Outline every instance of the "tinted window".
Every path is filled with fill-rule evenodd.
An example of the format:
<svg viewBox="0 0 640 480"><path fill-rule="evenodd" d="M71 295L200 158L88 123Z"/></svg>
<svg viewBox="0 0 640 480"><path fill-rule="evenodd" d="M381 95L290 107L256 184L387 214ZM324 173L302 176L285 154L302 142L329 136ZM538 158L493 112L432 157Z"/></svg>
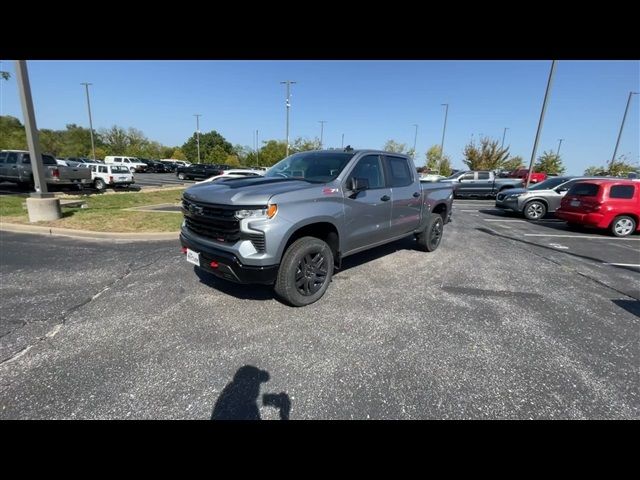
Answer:
<svg viewBox="0 0 640 480"><path fill-rule="evenodd" d="M406 158L385 156L388 169L389 177L389 185L392 187L400 187L410 185L413 181L413 177Z"/></svg>
<svg viewBox="0 0 640 480"><path fill-rule="evenodd" d="M567 194L569 195L584 196L597 196L599 189L599 185L590 183L577 183L571 187Z"/></svg>
<svg viewBox="0 0 640 480"><path fill-rule="evenodd" d="M122 160L122 159L118 157L116 158L114 158L115 163L116 162L120 162L121 164Z"/></svg>
<svg viewBox="0 0 640 480"><path fill-rule="evenodd" d="M617 185L610 188L610 198L616 198L629 199L633 198L634 194L634 185Z"/></svg>
<svg viewBox="0 0 640 480"><path fill-rule="evenodd" d="M489 172L478 172L478 180L487 180L491 177L490 176Z"/></svg>
<svg viewBox="0 0 640 480"><path fill-rule="evenodd" d="M377 155L368 155L359 160L347 179L347 185L351 185L351 180L354 178L363 178L367 180L371 189L380 188L384 187L384 179L382 171L382 165L380 159Z"/></svg>
<svg viewBox="0 0 640 480"><path fill-rule="evenodd" d="M6 162L8 164L14 164L17 162L17 158L18 154L15 152L9 152L7 157Z"/></svg>
<svg viewBox="0 0 640 480"><path fill-rule="evenodd" d="M554 178L548 179L533 186L529 186L529 190L543 190L552 189L562 184L567 181L567 177L558 177Z"/></svg>
<svg viewBox="0 0 640 480"><path fill-rule="evenodd" d="M0 152L0 163L4 163L6 156L7 156L8 152Z"/></svg>
<svg viewBox="0 0 640 480"><path fill-rule="evenodd" d="M43 163L45 165L58 165L58 164L55 159L55 158L50 155L42 155ZM22 163L29 163L31 162L29 153L25 153L23 157Z"/></svg>
<svg viewBox="0 0 640 480"><path fill-rule="evenodd" d="M475 176L475 174L473 173L467 173L461 177L461 180L474 180Z"/></svg>
<svg viewBox="0 0 640 480"><path fill-rule="evenodd" d="M107 167L105 166L99 166L98 168L100 173L108 173Z"/></svg>

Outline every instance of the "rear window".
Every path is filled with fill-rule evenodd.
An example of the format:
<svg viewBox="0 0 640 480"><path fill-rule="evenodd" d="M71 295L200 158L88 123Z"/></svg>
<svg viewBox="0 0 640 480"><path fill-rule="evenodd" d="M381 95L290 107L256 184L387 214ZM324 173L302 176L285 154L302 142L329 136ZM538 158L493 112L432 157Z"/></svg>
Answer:
<svg viewBox="0 0 640 480"><path fill-rule="evenodd" d="M634 194L634 185L616 185L611 187L610 192L610 198L614 198L629 199L633 198Z"/></svg>
<svg viewBox="0 0 640 480"><path fill-rule="evenodd" d="M595 184L587 183L578 183L573 186L569 189L568 195L583 196L597 196L599 189L599 185Z"/></svg>
<svg viewBox="0 0 640 480"><path fill-rule="evenodd" d="M44 154L43 156L42 154L43 164L46 165L58 165L58 164L53 156ZM29 163L31 162L29 153L23 155L23 163Z"/></svg>

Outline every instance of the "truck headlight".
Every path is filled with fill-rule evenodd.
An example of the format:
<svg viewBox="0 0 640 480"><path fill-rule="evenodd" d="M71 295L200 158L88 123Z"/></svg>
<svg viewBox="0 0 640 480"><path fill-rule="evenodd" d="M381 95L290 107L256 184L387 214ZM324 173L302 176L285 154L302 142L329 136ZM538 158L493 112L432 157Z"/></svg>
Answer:
<svg viewBox="0 0 640 480"><path fill-rule="evenodd" d="M273 218L277 212L277 204L272 204L266 208L260 209L245 209L236 211L235 216L238 219L243 219L247 218L258 219L264 218L268 219Z"/></svg>

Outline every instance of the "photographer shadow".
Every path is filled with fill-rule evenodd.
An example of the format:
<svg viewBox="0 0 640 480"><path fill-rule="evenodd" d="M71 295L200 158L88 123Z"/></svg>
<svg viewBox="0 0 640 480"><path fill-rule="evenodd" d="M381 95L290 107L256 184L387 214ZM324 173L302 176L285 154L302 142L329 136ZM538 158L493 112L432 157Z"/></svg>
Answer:
<svg viewBox="0 0 640 480"><path fill-rule="evenodd" d="M237 370L232 381L226 385L218 398L212 411L211 420L261 420L258 402L261 384L271 380L268 372L249 365L245 365ZM291 401L286 393L282 392L278 394L263 394L262 401L264 406L270 406L279 410L280 420L288 420L291 407Z"/></svg>

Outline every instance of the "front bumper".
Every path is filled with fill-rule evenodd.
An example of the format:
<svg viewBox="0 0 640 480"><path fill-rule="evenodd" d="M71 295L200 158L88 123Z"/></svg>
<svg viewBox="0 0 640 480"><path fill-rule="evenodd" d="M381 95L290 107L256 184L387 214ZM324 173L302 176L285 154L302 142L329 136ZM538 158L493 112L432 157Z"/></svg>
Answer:
<svg viewBox="0 0 640 480"><path fill-rule="evenodd" d="M502 199L500 197L504 194L499 194L496 198L495 206L498 208L515 211L516 212L520 212L523 210L520 206L517 198L512 198L504 196Z"/></svg>
<svg viewBox="0 0 640 480"><path fill-rule="evenodd" d="M242 264L235 255L222 250L213 248L198 241L192 238L187 238L181 232L180 237L181 245L199 253L200 255L200 268L201 268L218 277L234 282L244 284L265 284L269 285L275 283L279 265L261 266L251 266ZM219 266L213 269L209 264L213 261L217 262Z"/></svg>

